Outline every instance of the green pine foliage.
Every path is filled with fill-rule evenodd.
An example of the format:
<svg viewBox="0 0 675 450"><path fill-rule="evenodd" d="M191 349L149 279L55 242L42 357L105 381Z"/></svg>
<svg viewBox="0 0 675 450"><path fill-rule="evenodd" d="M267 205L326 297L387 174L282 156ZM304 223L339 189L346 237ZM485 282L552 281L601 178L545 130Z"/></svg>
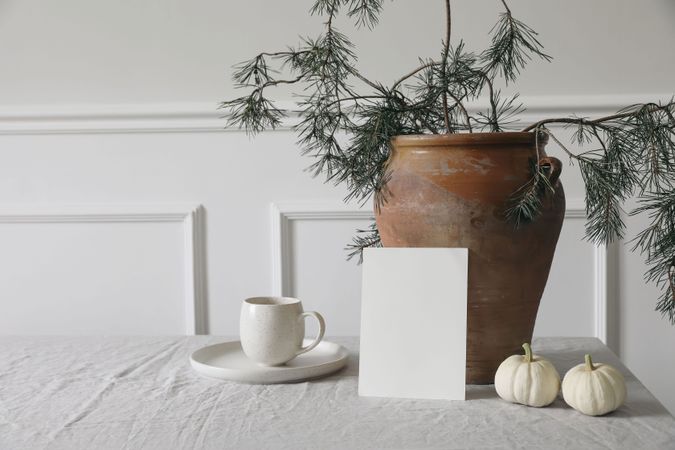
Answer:
<svg viewBox="0 0 675 450"><path fill-rule="evenodd" d="M645 255L650 268L646 275L647 280L655 283L662 288L662 294L657 303L657 310L670 319L671 323L675 323L675 309L673 305L675 298L675 190L670 188L670 192L663 192L645 195L641 200L642 205L632 212L632 214L647 213L652 223L635 238L635 248L640 250Z"/></svg>
<svg viewBox="0 0 675 450"><path fill-rule="evenodd" d="M529 61L535 58L550 61L533 29L514 17L505 1L501 1L503 10L490 33L491 41L487 49L478 53L468 51L463 41L451 46L451 1L444 0L447 26L438 59L420 60L418 66L388 86L363 76L358 70L355 49L348 36L335 27L334 19L342 14L351 19L355 26L371 29L377 25L384 0L315 0L309 12L325 19L325 29L319 36L303 38L299 46L276 52L263 52L235 67L233 78L237 86L247 91L245 95L222 103L229 124L245 129L251 135L277 127L289 112L276 108L267 95L268 90L280 85L297 85L300 121L295 127L302 152L313 158L311 172L333 183L347 185L347 201L367 202L374 197L376 209L387 201L387 166L391 138L398 135L473 132L499 132L512 129L516 117L523 109L516 96L504 97L499 89L500 79L506 84L514 82ZM635 248L643 253L650 267L646 277L664 290L656 308L675 323L675 101L633 105L611 116L595 119L572 117L544 119L524 129L550 138L568 154L571 163L578 166L586 187L587 238L593 242L606 243L622 239L625 232L623 205L628 198L637 196L642 204L630 214L646 213L652 223L635 239ZM506 209L506 218L519 227L537 219L545 197L556 189L548 182L547 167L531 161L532 179L514 193ZM350 250L350 256L360 257L362 248L381 245L375 223L367 229L358 231ZM572 127L574 131L574 142L589 150L573 153L548 129L547 125ZM472 115L466 108L466 103L485 98L489 107Z"/></svg>

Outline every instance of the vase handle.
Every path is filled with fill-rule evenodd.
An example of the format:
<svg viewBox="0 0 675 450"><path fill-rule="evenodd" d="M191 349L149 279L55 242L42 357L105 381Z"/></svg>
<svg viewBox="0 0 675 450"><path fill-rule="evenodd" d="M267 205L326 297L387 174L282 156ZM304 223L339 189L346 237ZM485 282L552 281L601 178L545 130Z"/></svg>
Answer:
<svg viewBox="0 0 675 450"><path fill-rule="evenodd" d="M544 166L548 166L548 178L551 185L555 185L559 178L562 171L562 163L558 158L554 157L543 157L539 159L538 164L540 168Z"/></svg>

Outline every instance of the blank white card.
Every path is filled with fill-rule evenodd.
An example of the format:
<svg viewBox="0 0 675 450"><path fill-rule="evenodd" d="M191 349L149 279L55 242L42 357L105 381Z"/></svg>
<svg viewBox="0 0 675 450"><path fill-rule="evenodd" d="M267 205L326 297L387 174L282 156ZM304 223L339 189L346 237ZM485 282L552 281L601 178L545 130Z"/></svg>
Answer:
<svg viewBox="0 0 675 450"><path fill-rule="evenodd" d="M364 396L461 400L465 400L466 331L468 270L468 250L464 248L365 248L363 267L359 378L359 395Z"/></svg>

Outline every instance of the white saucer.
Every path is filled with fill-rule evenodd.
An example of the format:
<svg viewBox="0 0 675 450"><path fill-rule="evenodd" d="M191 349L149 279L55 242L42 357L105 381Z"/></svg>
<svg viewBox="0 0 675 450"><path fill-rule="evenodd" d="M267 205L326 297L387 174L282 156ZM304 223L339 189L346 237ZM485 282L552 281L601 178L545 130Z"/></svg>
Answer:
<svg viewBox="0 0 675 450"><path fill-rule="evenodd" d="M190 360L192 367L201 374L214 378L252 384L268 384L294 382L315 378L335 372L345 366L348 358L348 351L340 345L331 342L323 341L315 348L309 352L299 356L282 366L268 367L261 366L247 358L242 349L240 341L232 341L204 347L192 353ZM303 345L309 345L312 341L306 339Z"/></svg>

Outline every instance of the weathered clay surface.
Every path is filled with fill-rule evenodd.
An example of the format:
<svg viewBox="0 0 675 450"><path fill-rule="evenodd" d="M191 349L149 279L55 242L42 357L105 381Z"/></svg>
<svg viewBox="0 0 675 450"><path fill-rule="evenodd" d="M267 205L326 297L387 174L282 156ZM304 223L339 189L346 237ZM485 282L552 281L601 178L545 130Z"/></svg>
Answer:
<svg viewBox="0 0 675 450"><path fill-rule="evenodd" d="M509 355L520 352L521 345L531 340L539 303L546 283L565 212L565 200L562 185L557 181L560 165L556 158L545 158L542 138L538 155L533 133L482 133L426 136L401 136L392 141L392 154L389 161L390 179L387 185L389 192L386 203L377 214L377 223L384 247L467 247L469 251L467 366L467 383L476 384L492 383L498 365ZM556 166L550 173L557 193L543 200L544 210L536 221L516 229L513 223L507 221L504 213L511 194L531 179L529 159Z"/></svg>

